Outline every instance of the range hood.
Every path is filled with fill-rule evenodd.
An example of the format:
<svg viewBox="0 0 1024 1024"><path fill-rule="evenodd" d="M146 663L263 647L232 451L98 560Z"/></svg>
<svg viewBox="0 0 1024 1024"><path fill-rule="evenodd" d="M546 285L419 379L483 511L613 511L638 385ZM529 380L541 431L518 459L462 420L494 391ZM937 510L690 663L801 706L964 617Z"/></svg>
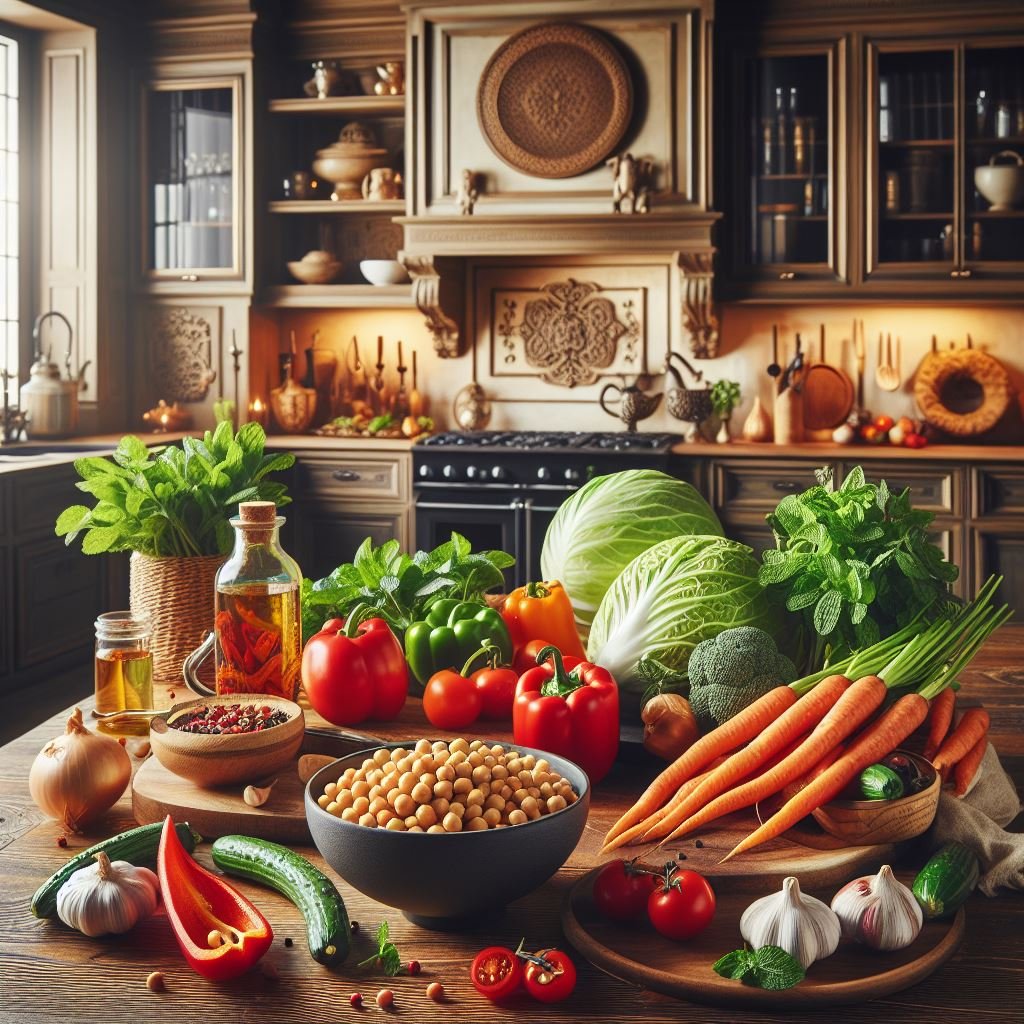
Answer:
<svg viewBox="0 0 1024 1024"><path fill-rule="evenodd" d="M712 307L713 226L720 215L710 210L709 67L713 0L528 0L510 5L420 0L404 3L407 17L410 104L407 110L406 159L413 185L407 200L402 258L414 281L414 293L441 355L458 356L467 346L462 326L467 269L479 260L526 260L596 266L654 264L668 268L660 300L671 303L681 339L696 356L716 355L719 327Z"/></svg>

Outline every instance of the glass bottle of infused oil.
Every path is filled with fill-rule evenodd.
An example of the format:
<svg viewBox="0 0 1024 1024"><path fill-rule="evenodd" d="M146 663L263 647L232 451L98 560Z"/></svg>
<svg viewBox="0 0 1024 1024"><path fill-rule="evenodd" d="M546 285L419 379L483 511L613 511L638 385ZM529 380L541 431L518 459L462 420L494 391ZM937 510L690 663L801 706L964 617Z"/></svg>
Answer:
<svg viewBox="0 0 1024 1024"><path fill-rule="evenodd" d="M151 629L148 619L127 610L100 614L95 623L95 689L96 711L101 713L150 710L153 706L153 663L150 649ZM141 716L132 716L99 722L97 729L118 735L148 735L149 718Z"/></svg>
<svg viewBox="0 0 1024 1024"><path fill-rule="evenodd" d="M284 551L279 542L279 530L286 520L277 515L274 502L255 501L239 503L239 516L230 521L236 532L233 553L217 573L215 629L216 692L220 695L236 693L260 693L280 696L295 701L299 690L301 661L300 570L295 561Z"/></svg>

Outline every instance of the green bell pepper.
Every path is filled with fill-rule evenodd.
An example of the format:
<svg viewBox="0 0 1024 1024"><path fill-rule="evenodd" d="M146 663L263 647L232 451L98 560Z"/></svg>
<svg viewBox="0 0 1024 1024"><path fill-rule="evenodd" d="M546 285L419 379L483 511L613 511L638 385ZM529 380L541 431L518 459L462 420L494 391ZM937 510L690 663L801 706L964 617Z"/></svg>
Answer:
<svg viewBox="0 0 1024 1024"><path fill-rule="evenodd" d="M512 642L506 625L498 610L479 603L447 598L436 601L431 607L425 619L412 624L405 632L405 655L414 676L423 687L433 674L444 669L461 667L488 642L496 647L500 664L508 664L512 657ZM487 654L479 653L479 668L489 660Z"/></svg>

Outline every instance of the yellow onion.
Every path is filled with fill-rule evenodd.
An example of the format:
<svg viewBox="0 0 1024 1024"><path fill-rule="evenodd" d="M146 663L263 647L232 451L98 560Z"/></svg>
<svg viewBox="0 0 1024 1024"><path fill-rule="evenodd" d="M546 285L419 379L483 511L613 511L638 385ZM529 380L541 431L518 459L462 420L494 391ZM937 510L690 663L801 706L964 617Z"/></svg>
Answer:
<svg viewBox="0 0 1024 1024"><path fill-rule="evenodd" d="M108 810L123 794L131 775L131 760L125 748L115 739L92 732L84 724L81 710L77 708L68 720L65 733L47 743L36 757L29 774L29 788L33 800L44 813L62 822L68 830L78 832Z"/></svg>
<svg viewBox="0 0 1024 1024"><path fill-rule="evenodd" d="M677 693L659 693L646 702L641 713L644 729L643 746L651 753L666 760L674 760L689 748L699 736L698 726L688 701Z"/></svg>

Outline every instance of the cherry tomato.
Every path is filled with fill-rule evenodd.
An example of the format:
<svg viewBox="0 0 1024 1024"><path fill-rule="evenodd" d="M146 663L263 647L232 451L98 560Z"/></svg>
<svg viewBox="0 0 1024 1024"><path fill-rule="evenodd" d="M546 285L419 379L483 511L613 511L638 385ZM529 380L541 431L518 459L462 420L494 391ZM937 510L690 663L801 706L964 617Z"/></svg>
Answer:
<svg viewBox="0 0 1024 1024"><path fill-rule="evenodd" d="M508 667L488 667L475 671L471 677L481 697L482 704L481 717L488 719L506 719L511 718L516 685L518 681L518 677L514 670Z"/></svg>
<svg viewBox="0 0 1024 1024"><path fill-rule="evenodd" d="M716 901L714 891L705 878L693 870L672 870L660 879L648 902L648 915L654 928L666 937L676 940L689 939L701 932L709 925L715 915Z"/></svg>
<svg viewBox="0 0 1024 1024"><path fill-rule="evenodd" d="M514 952L506 947L493 946L483 949L474 959L470 970L471 980L477 991L492 1001L502 1000L518 990L522 982L523 974L522 962Z"/></svg>
<svg viewBox="0 0 1024 1024"><path fill-rule="evenodd" d="M887 415L878 415L874 421L874 425L880 432L886 432L894 425L894 421L892 417Z"/></svg>
<svg viewBox="0 0 1024 1024"><path fill-rule="evenodd" d="M605 865L598 874L593 885L593 896L596 907L604 916L614 921L623 922L642 916L647 908L650 895L657 885L657 876L636 870L631 862L616 860Z"/></svg>
<svg viewBox="0 0 1024 1024"><path fill-rule="evenodd" d="M443 670L434 674L428 682L423 695L423 706L427 719L437 728L445 730L460 730L472 724L480 715L483 701L474 681L452 670Z"/></svg>
<svg viewBox="0 0 1024 1024"><path fill-rule="evenodd" d="M547 1003L561 1002L571 994L576 984L576 969L565 953L556 949L545 949L528 955L524 975L524 985L528 993L536 1000Z"/></svg>

